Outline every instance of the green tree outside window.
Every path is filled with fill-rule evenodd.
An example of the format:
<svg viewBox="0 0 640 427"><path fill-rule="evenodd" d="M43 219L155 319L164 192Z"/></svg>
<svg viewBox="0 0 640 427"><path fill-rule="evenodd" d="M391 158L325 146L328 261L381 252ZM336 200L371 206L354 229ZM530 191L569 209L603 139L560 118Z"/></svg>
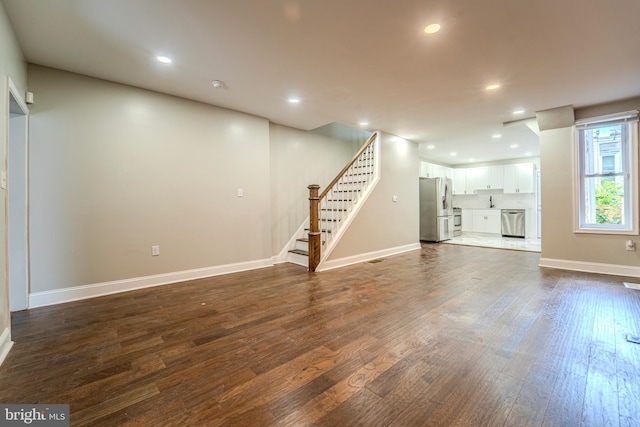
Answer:
<svg viewBox="0 0 640 427"><path fill-rule="evenodd" d="M603 178L600 184L596 190L596 222L599 224L620 224L622 220L622 202L624 194L623 188L623 184L607 178Z"/></svg>

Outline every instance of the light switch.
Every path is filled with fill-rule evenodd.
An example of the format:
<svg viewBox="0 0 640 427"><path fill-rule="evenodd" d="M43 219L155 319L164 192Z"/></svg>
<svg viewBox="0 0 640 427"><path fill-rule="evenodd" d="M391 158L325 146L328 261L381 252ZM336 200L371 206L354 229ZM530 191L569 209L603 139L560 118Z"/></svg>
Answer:
<svg viewBox="0 0 640 427"><path fill-rule="evenodd" d="M398 197L399 196L395 195L392 197L392 201L394 202L397 202L398 201Z"/></svg>
<svg viewBox="0 0 640 427"><path fill-rule="evenodd" d="M243 188L237 188L237 197L243 197Z"/></svg>

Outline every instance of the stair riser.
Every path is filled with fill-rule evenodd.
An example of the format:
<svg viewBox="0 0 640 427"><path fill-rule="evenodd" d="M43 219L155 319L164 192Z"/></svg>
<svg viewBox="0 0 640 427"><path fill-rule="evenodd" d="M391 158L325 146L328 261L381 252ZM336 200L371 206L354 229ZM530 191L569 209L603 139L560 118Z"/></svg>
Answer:
<svg viewBox="0 0 640 427"><path fill-rule="evenodd" d="M308 257L303 256L303 255L296 254L289 252L287 257L287 261L296 264L303 266L308 267Z"/></svg>
<svg viewBox="0 0 640 427"><path fill-rule="evenodd" d="M326 203L323 203L322 208L327 209L344 209L346 210L350 208L351 203L350 201L334 200L327 200Z"/></svg>
<svg viewBox="0 0 640 427"><path fill-rule="evenodd" d="M297 240L294 249L297 249L309 252L308 251L308 242Z"/></svg>
<svg viewBox="0 0 640 427"><path fill-rule="evenodd" d="M320 219L323 220L341 220L345 218L347 213L348 212L338 211L321 211L320 214Z"/></svg>
<svg viewBox="0 0 640 427"><path fill-rule="evenodd" d="M361 174L357 174L355 175L346 176L339 182L356 183L361 183L361 185L363 185L369 180L369 176L367 175Z"/></svg>
<svg viewBox="0 0 640 427"><path fill-rule="evenodd" d="M373 171L373 166L357 166L353 168L349 172L350 175L357 174L373 174L374 170Z"/></svg>
<svg viewBox="0 0 640 427"><path fill-rule="evenodd" d="M360 191L363 187L363 185L359 183L339 183L336 185L336 189L344 192L345 191Z"/></svg>

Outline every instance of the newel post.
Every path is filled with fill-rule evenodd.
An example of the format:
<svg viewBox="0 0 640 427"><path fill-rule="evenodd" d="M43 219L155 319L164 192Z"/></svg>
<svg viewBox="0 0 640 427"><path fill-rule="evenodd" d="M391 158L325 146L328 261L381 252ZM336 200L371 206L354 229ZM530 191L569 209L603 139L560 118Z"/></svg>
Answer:
<svg viewBox="0 0 640 427"><path fill-rule="evenodd" d="M318 191L320 186L316 184L312 184L308 186L309 191L310 211L310 230L308 236L308 241L309 271L314 272L320 260L321 243L321 239L319 225L319 202Z"/></svg>

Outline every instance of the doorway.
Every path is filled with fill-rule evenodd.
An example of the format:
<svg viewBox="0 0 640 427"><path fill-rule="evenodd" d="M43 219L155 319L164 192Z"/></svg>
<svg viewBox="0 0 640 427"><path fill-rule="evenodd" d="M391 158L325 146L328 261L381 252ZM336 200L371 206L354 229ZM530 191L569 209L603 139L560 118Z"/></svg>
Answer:
<svg viewBox="0 0 640 427"><path fill-rule="evenodd" d="M29 277L28 215L28 108L19 92L9 79L9 121L8 130L9 136L7 150L7 172L1 177L3 186L7 192L7 278L9 286L9 306L11 312L28 309Z"/></svg>

